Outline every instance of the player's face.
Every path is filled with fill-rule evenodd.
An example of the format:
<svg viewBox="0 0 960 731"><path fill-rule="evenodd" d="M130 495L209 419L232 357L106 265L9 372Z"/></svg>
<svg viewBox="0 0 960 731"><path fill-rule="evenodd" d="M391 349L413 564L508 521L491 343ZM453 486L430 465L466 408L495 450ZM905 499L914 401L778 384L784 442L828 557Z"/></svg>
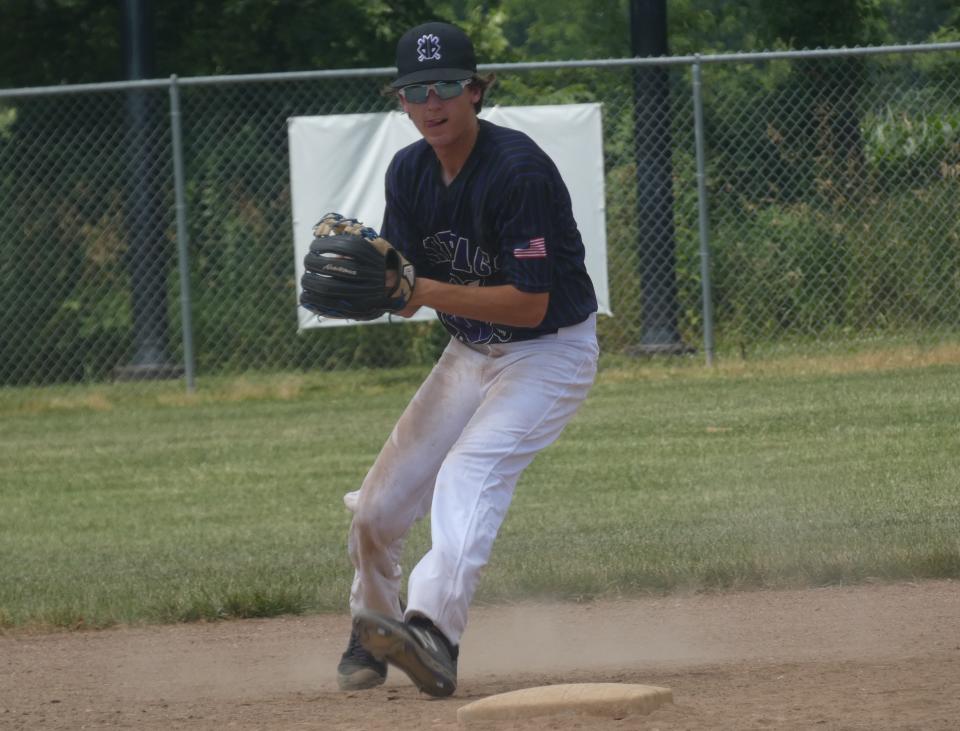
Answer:
<svg viewBox="0 0 960 731"><path fill-rule="evenodd" d="M427 142L436 149L454 147L467 141L471 141L476 128L476 114L474 106L480 99L481 90L472 85L466 85L459 94L451 98L443 99L439 96L436 87L430 87L425 100L421 103L415 103L401 94L401 101L403 108Z"/></svg>

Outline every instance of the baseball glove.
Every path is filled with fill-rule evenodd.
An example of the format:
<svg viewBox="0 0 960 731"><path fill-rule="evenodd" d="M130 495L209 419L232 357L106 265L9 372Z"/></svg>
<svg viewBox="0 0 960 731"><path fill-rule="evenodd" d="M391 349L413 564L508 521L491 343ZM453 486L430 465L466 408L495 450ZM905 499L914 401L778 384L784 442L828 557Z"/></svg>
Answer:
<svg viewBox="0 0 960 731"><path fill-rule="evenodd" d="M304 259L305 272L301 279L300 305L319 317L365 321L377 319L385 313L401 311L407 306L415 285L415 271L413 265L373 229L335 213L327 213L313 228L314 238Z"/></svg>

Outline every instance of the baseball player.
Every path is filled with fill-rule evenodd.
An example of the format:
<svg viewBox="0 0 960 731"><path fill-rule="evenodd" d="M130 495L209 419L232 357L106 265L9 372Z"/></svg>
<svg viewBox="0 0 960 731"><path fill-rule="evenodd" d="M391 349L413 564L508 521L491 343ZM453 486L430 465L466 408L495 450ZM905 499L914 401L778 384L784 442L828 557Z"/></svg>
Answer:
<svg viewBox="0 0 960 731"><path fill-rule="evenodd" d="M345 497L354 513L347 544L355 570L350 599L354 628L338 669L339 686L347 691L374 687L385 681L388 663L404 671L422 692L443 697L456 691L458 651L472 599L520 475L538 452L554 442L585 398L595 378L598 348L595 332L596 295L584 264L584 247L572 213L569 193L554 163L527 135L477 119L489 81L478 76L472 41L456 26L432 21L409 30L398 42L396 90L402 107L423 138L395 154L386 176L386 208L381 233L416 269L416 285L401 315L410 316L422 306L432 307L452 337L440 359L405 410L358 491ZM401 550L410 527L430 511L432 546L410 573L405 608L401 603Z"/></svg>

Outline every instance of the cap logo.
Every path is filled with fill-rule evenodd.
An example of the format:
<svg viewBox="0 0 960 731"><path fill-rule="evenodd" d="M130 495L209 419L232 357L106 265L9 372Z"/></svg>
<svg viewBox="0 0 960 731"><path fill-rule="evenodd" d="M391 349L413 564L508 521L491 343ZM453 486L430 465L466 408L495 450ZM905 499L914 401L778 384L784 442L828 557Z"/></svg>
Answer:
<svg viewBox="0 0 960 731"><path fill-rule="evenodd" d="M439 37L433 34L425 34L417 41L418 61L421 62L435 60L439 61L441 58Z"/></svg>

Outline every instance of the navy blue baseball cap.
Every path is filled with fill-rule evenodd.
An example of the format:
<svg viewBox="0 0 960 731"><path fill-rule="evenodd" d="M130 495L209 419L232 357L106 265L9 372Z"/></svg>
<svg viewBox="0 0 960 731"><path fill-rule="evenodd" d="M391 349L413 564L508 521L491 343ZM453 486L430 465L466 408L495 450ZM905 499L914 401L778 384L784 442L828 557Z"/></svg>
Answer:
<svg viewBox="0 0 960 731"><path fill-rule="evenodd" d="M411 28L398 41L396 63L399 75L390 85L395 88L418 83L440 81L453 81L471 78L476 72L476 61L473 45L468 36L456 26L441 22L430 22Z"/></svg>

